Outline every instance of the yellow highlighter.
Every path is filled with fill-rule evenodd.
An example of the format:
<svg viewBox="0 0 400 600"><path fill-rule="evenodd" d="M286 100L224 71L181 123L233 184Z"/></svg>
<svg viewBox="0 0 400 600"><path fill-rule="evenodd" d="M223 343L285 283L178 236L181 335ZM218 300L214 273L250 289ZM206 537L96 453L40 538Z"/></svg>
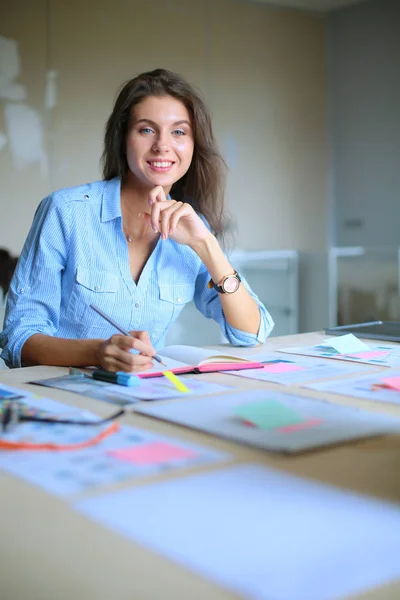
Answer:
<svg viewBox="0 0 400 600"><path fill-rule="evenodd" d="M177 389L181 392L185 392L185 393L190 391L188 387L184 384L182 382L173 372L169 371L164 371L163 374L170 382L174 384Z"/></svg>

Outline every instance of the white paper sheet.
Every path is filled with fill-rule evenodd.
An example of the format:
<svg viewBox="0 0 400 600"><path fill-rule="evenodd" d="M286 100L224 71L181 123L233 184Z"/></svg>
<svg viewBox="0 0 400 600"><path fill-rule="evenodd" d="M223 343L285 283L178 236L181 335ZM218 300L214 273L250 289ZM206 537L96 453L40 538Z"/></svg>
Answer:
<svg viewBox="0 0 400 600"><path fill-rule="evenodd" d="M396 367L400 367L400 344L395 345L387 343L381 343L377 344L369 343L369 350L357 352L353 354L340 354L335 350L329 347L320 345L280 348L276 352L317 357L324 359L331 359L339 361L350 361L360 363L370 364L375 366Z"/></svg>
<svg viewBox="0 0 400 600"><path fill-rule="evenodd" d="M287 357L282 354L276 353L270 353L257 356L257 360L265 364L265 369L253 369L238 371L226 371L227 374L235 375L241 377L282 384L293 384L320 379L331 378L354 373L362 373L371 369L363 365L356 365L349 363L337 363L327 360L319 360L309 357L293 356ZM274 366L276 367L275 372L272 371ZM256 354L254 358L256 361Z"/></svg>
<svg viewBox="0 0 400 600"><path fill-rule="evenodd" d="M75 508L97 522L178 562L203 576L251 600L332 600L363 592L371 587L385 584L400 577L400 507L285 474L257 465L242 465L212 472L93 498L76 504Z"/></svg>
<svg viewBox="0 0 400 600"><path fill-rule="evenodd" d="M333 348L338 352L342 354L346 354L367 351L371 348L365 343L360 340L353 334L344 334L346 335L336 336L327 339L319 345Z"/></svg>
<svg viewBox="0 0 400 600"><path fill-rule="evenodd" d="M353 396L370 400L377 402L400 404L400 392L392 389L378 388L374 388L371 386L382 383L383 378L400 376L400 371L392 370L385 370L384 372L346 378L342 380L320 382L304 385L305 387L316 390L324 391L340 395Z"/></svg>

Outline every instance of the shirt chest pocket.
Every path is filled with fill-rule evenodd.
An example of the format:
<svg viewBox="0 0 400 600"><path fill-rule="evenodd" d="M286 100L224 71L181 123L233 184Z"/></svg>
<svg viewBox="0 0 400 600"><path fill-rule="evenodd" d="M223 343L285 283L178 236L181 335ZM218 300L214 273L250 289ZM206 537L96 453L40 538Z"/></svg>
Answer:
<svg viewBox="0 0 400 600"><path fill-rule="evenodd" d="M160 299L163 301L168 302L174 305L177 305L178 308L181 307L192 300L194 295L194 285L190 283L177 283L175 284L160 284Z"/></svg>
<svg viewBox="0 0 400 600"><path fill-rule="evenodd" d="M88 325L89 323L94 326L104 327L105 321L96 313L90 308L90 304L94 304L105 312L110 313L114 305L119 284L118 277L112 273L98 270L94 270L78 267L72 292L68 306L67 311L68 316L78 323Z"/></svg>
<svg viewBox="0 0 400 600"><path fill-rule="evenodd" d="M160 339L164 336L168 328L175 320L179 315L186 304L192 300L194 295L194 283L180 283L168 284L159 283L159 289L160 309L156 317L153 321L155 339Z"/></svg>

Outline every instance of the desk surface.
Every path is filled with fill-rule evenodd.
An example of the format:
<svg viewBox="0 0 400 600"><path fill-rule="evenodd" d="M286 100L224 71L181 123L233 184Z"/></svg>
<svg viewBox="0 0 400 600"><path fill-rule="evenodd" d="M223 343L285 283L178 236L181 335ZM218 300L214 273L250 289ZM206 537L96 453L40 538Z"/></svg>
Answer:
<svg viewBox="0 0 400 600"><path fill-rule="evenodd" d="M65 502L19 480L0 472L2 510L0 516L0 597L5 600L152 600L161 598L179 600L227 600L238 597L178 565L101 527L73 511ZM394 437L378 438L346 444L291 457L277 455L239 445L143 416L132 414L123 418L125 423L232 453L235 462L255 462L372 496L400 502L400 442ZM385 413L400 417L400 406L373 403L369 401L306 390L292 385L282 387L282 391L292 392ZM42 366L0 372L0 382L32 390L38 393L38 387L23 383L29 380L50 377L66 372L63 368ZM110 414L110 405L83 396L51 388L40 390L40 394L105 415ZM327 336L315 333L271 338L259 351L272 351L280 347L314 344ZM277 389L275 384L220 374L201 375L211 381L224 382L239 389ZM400 581L382 588L371 590L357 598L386 600L400 598ZM175 477L209 468L203 467L149 478L133 485L144 485L148 482ZM371 372L384 370L371 366ZM132 483L126 482L122 487L131 487Z"/></svg>

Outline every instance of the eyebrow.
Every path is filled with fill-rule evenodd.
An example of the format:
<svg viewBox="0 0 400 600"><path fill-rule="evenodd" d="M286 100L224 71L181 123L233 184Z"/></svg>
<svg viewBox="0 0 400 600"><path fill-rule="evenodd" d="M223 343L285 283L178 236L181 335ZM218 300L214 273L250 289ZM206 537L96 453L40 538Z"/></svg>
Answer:
<svg viewBox="0 0 400 600"><path fill-rule="evenodd" d="M156 127L159 126L155 122L151 120L146 118L141 118L143 119L139 119L134 122L135 125L139 123L148 123ZM191 123L187 120L181 120L177 121L172 124L173 126L177 126L183 124L185 124L191 127Z"/></svg>

